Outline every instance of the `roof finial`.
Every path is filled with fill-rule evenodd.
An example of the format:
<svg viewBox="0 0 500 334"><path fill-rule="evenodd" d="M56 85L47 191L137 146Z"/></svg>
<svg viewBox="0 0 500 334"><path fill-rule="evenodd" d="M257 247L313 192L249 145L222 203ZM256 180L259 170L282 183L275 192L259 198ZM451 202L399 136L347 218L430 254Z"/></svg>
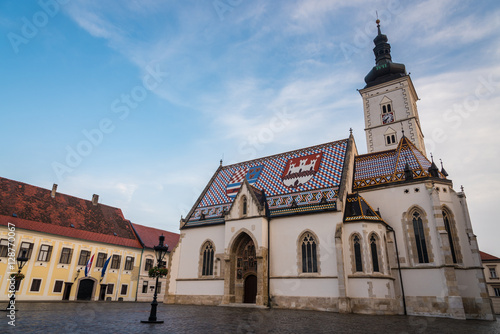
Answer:
<svg viewBox="0 0 500 334"><path fill-rule="evenodd" d="M433 159L433 155L431 151L430 154L432 163L434 163Z"/></svg>
<svg viewBox="0 0 500 334"><path fill-rule="evenodd" d="M402 134L402 136L405 137L403 123L399 123L401 124Z"/></svg>
<svg viewBox="0 0 500 334"><path fill-rule="evenodd" d="M381 35L380 25L380 21L378 17L378 11L376 11L376 15L377 19L376 20L378 31L378 35Z"/></svg>
<svg viewBox="0 0 500 334"><path fill-rule="evenodd" d="M464 187L465 186L461 185L461 191L464 192Z"/></svg>
<svg viewBox="0 0 500 334"><path fill-rule="evenodd" d="M348 130L350 131L350 135L352 136L353 131L352 127Z"/></svg>
<svg viewBox="0 0 500 334"><path fill-rule="evenodd" d="M441 167L441 174L443 174L446 178L448 175L448 174L444 168L443 165L442 159L440 159Z"/></svg>

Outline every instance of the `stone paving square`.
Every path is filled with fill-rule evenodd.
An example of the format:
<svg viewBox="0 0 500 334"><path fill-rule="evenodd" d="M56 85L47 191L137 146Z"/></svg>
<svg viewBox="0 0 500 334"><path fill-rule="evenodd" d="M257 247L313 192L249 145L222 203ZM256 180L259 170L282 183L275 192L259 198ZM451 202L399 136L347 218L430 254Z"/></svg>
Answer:
<svg viewBox="0 0 500 334"><path fill-rule="evenodd" d="M158 304L158 320L164 320L164 324L143 324L139 321L149 319L150 303L84 302L19 302L14 327L10 326L5 312L1 313L0 333L69 333L73 334L94 333L245 333L410 333L486 333L491 334L500 333L500 321L455 320L451 319L407 316L378 316L311 311L210 306L174 305Z"/></svg>

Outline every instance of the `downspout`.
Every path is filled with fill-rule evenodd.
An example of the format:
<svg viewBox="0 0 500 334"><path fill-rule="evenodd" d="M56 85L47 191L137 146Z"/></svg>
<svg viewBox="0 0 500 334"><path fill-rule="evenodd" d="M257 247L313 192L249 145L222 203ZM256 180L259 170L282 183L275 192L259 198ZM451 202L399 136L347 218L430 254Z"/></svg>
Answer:
<svg viewBox="0 0 500 334"><path fill-rule="evenodd" d="M392 232L394 236L394 240L395 244L397 261L398 269L399 276L401 284L402 298L404 311L404 315L407 315L407 311L405 297L404 286L401 271L398 248L396 235L394 229L388 225L386 227L388 231Z"/></svg>
<svg viewBox="0 0 500 334"><path fill-rule="evenodd" d="M267 217L267 226L268 234L267 238L268 246L268 254L267 267L268 272L267 283L268 306L270 308L272 308L270 292L270 258L271 260L270 251L270 219L271 218ZM267 207L267 202L266 205Z"/></svg>
<svg viewBox="0 0 500 334"><path fill-rule="evenodd" d="M141 251L141 255L139 268L137 276L137 284L135 298L135 302L137 302L138 291L139 287L140 276L142 265L142 260L143 258L144 246Z"/></svg>

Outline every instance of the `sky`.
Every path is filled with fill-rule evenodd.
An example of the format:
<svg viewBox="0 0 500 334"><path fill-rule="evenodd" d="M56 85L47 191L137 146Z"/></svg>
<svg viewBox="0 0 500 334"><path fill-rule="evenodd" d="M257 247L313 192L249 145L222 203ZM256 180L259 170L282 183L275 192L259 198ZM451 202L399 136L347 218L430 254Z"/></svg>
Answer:
<svg viewBox="0 0 500 334"><path fill-rule="evenodd" d="M121 208L126 218L136 223L178 232L180 218L186 215L218 167L221 159L225 165L346 138L352 127L359 153L366 153L362 99L357 90L364 88L364 77L374 65L373 39L376 35L376 17L380 18L382 32L388 36L394 62L406 64L420 99L417 104L428 153L432 153L437 163L441 158L457 192L463 184L475 233L482 250L500 257L500 225L495 207L500 194L499 151L500 61L500 1L441 1L229 0L138 1L58 0L23 1L6 0L0 2L0 152L0 176L48 189L56 182L59 192L91 200L93 194L98 194L100 203Z"/></svg>

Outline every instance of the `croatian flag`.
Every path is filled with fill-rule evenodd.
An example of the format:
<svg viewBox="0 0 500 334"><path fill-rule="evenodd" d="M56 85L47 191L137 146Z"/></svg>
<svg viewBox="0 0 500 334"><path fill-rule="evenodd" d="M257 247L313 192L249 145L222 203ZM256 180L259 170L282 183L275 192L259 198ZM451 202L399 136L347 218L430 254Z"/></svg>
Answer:
<svg viewBox="0 0 500 334"><path fill-rule="evenodd" d="M93 262L94 256L93 254L91 258L87 263L85 269L85 277L87 277L90 272L91 267Z"/></svg>
<svg viewBox="0 0 500 334"><path fill-rule="evenodd" d="M101 278L104 277L105 274L109 263L111 258L111 255L105 262L103 266L103 268L101 272Z"/></svg>

